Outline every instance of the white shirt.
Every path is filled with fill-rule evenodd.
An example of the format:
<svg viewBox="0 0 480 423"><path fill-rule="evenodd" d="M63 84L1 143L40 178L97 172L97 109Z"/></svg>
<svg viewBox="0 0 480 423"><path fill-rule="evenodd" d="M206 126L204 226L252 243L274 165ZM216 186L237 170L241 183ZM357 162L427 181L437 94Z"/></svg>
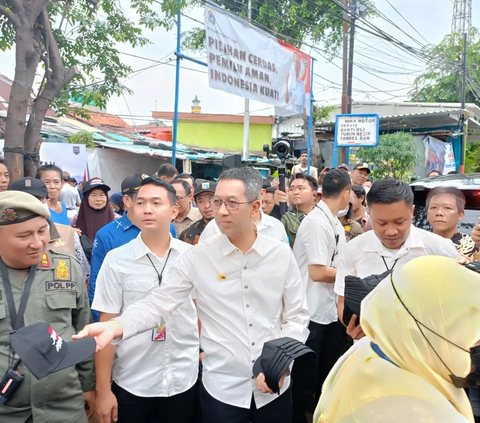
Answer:
<svg viewBox="0 0 480 423"><path fill-rule="evenodd" d="M187 294L165 326L166 334L164 341L152 341L152 328L156 322L152 322L144 327L147 331L117 345L112 371L112 377L115 383L134 395L142 397L168 397L185 392L193 386L198 376L199 347L198 323L196 310L191 298ZM162 286L168 282L168 270L176 265L181 254L189 249L190 245L176 239L171 238L169 251L163 259L158 257L146 246L140 234L134 240L109 252L106 257L98 275L92 309L111 314L120 314L129 306L147 297L154 289L158 288L158 276L147 256L151 258L158 272L161 273L167 256L171 252L162 275Z"/></svg>
<svg viewBox="0 0 480 423"><path fill-rule="evenodd" d="M335 293L344 297L345 283L345 277L351 275L363 278L368 276L381 274L392 267L397 259L394 269L398 269L402 267L410 261L418 257L429 255L435 255L448 257L458 259L460 256L451 240L439 236L424 230L412 226L409 234L403 246L397 251L391 251L384 246L373 230L367 232L351 240L340 254L335 284ZM386 266L382 258L382 257L385 259Z"/></svg>
<svg viewBox="0 0 480 423"><path fill-rule="evenodd" d="M201 345L205 353L203 360L203 383L209 394L219 401L233 406L250 409L253 393L257 409L276 399L277 395L261 393L257 388L252 369L254 362L260 356L264 342L281 337L290 337L303 342L307 339L309 318L305 297L302 290L300 274L294 257L288 245L259 234L251 249L245 255L231 243L225 235L221 234L194 246L181 256L175 266L170 268L166 281L147 298L132 305L118 319L123 328L124 339L128 339L158 323L168 321L177 308L195 290L198 314L202 323ZM289 386L289 378L286 377L281 393Z"/></svg>
<svg viewBox="0 0 480 423"><path fill-rule="evenodd" d="M67 183L66 182L63 186L61 191L59 200L65 204L65 205L69 210L74 209L76 210L77 206L81 201L80 196L78 190Z"/></svg>
<svg viewBox="0 0 480 423"><path fill-rule="evenodd" d="M332 213L326 203L321 200L317 207L305 217L299 227L293 248L293 252L299 266L304 286L306 290L309 310L311 316L310 320L316 323L326 325L338 320L337 309L337 300L334 290L334 282L315 282L309 276L308 265L321 265L331 267L336 267L338 252L346 247L345 231L340 221Z"/></svg>
<svg viewBox="0 0 480 423"><path fill-rule="evenodd" d="M285 228L281 221L271 216L265 214L260 210L261 218L260 222L256 225L257 229L257 232L274 239L279 240L288 244L288 237L286 233ZM204 230L201 234L199 239L199 243L203 242L212 236L217 235L222 233L220 228L213 218L207 225Z"/></svg>
<svg viewBox="0 0 480 423"><path fill-rule="evenodd" d="M301 163L298 164L293 166L291 174L292 174L292 176L298 173L302 173L306 174L307 172L307 167L303 168ZM310 172L309 174L316 179L318 179L318 171L316 167L310 166Z"/></svg>

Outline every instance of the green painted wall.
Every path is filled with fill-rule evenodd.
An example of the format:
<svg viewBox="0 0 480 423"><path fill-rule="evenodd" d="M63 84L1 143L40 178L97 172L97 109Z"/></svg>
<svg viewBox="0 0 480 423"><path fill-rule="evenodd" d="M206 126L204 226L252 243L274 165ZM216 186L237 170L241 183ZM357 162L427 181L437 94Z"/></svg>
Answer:
<svg viewBox="0 0 480 423"><path fill-rule="evenodd" d="M219 148L241 152L243 149L243 123L227 123L180 120L178 126L178 142L182 144L214 149ZM262 151L264 143L270 145L272 137L272 126L265 124L250 124L250 138L249 147L250 151Z"/></svg>

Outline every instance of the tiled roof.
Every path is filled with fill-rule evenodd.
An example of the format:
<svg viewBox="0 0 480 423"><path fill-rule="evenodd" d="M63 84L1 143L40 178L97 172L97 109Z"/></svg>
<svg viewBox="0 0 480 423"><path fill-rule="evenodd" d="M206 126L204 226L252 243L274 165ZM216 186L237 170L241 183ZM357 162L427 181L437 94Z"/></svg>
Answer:
<svg viewBox="0 0 480 423"><path fill-rule="evenodd" d="M89 119L85 119L77 116L68 116L90 125L95 126L105 126L117 128L122 128L131 129L130 125L126 123L123 119L117 116L106 113L101 112L89 111Z"/></svg>

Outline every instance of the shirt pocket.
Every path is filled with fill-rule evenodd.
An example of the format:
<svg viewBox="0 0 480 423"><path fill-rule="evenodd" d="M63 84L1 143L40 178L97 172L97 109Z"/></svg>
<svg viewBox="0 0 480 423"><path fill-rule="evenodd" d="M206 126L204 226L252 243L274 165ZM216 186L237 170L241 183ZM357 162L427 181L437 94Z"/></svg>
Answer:
<svg viewBox="0 0 480 423"><path fill-rule="evenodd" d="M72 310L77 308L76 293L67 291L65 292L46 293L46 304L47 304L45 320L56 327L58 332L59 331L64 328L72 325Z"/></svg>
<svg viewBox="0 0 480 423"><path fill-rule="evenodd" d="M149 293L159 286L157 276L150 276L152 277L129 279L125 280L123 290L124 301L126 306L127 306L148 296Z"/></svg>
<svg viewBox="0 0 480 423"><path fill-rule="evenodd" d="M0 290L0 338L3 340L5 335L8 339L8 334L10 333L12 329L10 319L7 315L7 306L4 291Z"/></svg>

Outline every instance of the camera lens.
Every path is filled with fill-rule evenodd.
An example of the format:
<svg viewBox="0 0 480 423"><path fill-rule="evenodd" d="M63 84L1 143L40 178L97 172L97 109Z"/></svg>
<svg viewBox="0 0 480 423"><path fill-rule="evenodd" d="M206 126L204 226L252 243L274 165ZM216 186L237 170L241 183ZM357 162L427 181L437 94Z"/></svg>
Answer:
<svg viewBox="0 0 480 423"><path fill-rule="evenodd" d="M277 154L286 154L288 153L288 149L286 145L282 144L278 146L277 150Z"/></svg>

